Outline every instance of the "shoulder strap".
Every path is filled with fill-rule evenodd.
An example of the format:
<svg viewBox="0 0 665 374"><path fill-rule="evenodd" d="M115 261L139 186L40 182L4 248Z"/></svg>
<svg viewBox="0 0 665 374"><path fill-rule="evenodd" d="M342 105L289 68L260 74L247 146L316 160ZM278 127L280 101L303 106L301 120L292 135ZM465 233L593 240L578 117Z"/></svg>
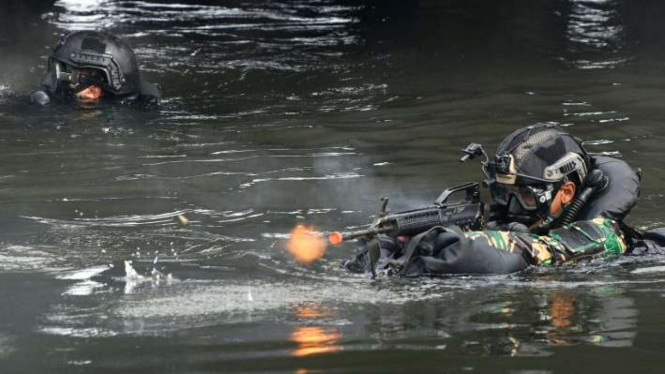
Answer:
<svg viewBox="0 0 665 374"><path fill-rule="evenodd" d="M431 233L435 231L446 231L447 229L441 226L435 226L435 227L420 233L411 238L402 256L396 259L392 259L387 265L394 266L400 268L404 266L413 256L417 247L426 236Z"/></svg>

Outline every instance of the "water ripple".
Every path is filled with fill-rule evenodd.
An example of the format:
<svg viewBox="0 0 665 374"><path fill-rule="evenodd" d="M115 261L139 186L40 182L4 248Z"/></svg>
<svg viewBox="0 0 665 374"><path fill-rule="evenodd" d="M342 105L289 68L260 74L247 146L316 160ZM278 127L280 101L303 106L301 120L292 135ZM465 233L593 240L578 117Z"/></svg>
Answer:
<svg viewBox="0 0 665 374"><path fill-rule="evenodd" d="M360 178L364 175L353 172L348 172L346 173L339 173L320 176L302 177L289 177L267 178L253 179L252 181L239 185L242 189L251 187L259 183L269 182L274 181L299 181L322 180L330 180L345 179Z"/></svg>
<svg viewBox="0 0 665 374"><path fill-rule="evenodd" d="M153 225L157 224L162 225L177 225L176 218L188 214L199 214L210 215L211 211L207 210L198 209L196 210L182 210L171 212L156 214L149 214L121 216L101 218L76 218L69 220L56 219L32 216L23 216L23 218L46 224L63 226L76 227L104 226L107 227L128 227L146 225Z"/></svg>
<svg viewBox="0 0 665 374"><path fill-rule="evenodd" d="M623 65L631 59L621 54L625 44L624 36L625 31L618 9L622 2L615 0L570 0L571 9L567 19L566 35L568 43L569 63L579 69L612 69Z"/></svg>

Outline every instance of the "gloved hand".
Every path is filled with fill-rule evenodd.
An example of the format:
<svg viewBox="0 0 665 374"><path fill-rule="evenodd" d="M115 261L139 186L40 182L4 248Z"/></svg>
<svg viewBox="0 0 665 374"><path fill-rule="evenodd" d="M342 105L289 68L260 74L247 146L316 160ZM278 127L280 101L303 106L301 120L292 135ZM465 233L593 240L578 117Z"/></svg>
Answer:
<svg viewBox="0 0 665 374"><path fill-rule="evenodd" d="M36 90L31 92L30 95L31 102L40 104L41 105L46 105L50 103L50 98L46 92L40 90Z"/></svg>

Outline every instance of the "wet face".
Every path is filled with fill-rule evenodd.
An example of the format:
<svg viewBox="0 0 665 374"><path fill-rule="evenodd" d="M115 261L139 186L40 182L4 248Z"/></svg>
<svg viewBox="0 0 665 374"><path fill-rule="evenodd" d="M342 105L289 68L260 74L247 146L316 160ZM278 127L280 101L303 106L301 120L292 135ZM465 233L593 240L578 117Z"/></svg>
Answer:
<svg viewBox="0 0 665 374"><path fill-rule="evenodd" d="M102 98L103 94L102 86L105 80L104 72L94 69L87 69L74 69L73 75L76 76L75 83L70 84L70 86L75 92L75 96L79 102L94 102L99 100Z"/></svg>
<svg viewBox="0 0 665 374"><path fill-rule="evenodd" d="M81 91L77 92L75 95L78 101L83 102L94 102L100 100L102 96L103 92L101 88L95 85L91 85Z"/></svg>

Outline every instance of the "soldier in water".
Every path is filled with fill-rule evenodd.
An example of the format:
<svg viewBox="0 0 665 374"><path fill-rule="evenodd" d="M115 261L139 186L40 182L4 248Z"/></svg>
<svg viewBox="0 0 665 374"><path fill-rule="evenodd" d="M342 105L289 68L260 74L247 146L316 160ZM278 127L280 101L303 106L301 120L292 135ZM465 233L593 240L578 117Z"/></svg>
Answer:
<svg viewBox="0 0 665 374"><path fill-rule="evenodd" d="M126 43L117 37L107 33L92 31L77 31L64 36L53 49L49 56L48 71L42 80L40 89L31 92L30 97L32 102L44 105L54 102L75 102L91 104L105 101L141 107L153 107L159 104L161 93L158 86L147 81L141 76L135 53Z"/></svg>
<svg viewBox="0 0 665 374"><path fill-rule="evenodd" d="M608 157L588 155L580 141L558 126L550 124L538 124L515 131L500 143L494 159L483 161L483 171L492 196L494 221L487 224L482 231L463 231L457 226L437 227L409 238L381 235L368 242L364 242L355 258L345 263L346 268L355 272L371 272L385 270L405 276L464 273L469 274L510 273L519 271L531 266L553 266L601 256L609 257L628 253L633 249L636 232L624 223L624 219L636 203L641 189L639 177L624 161Z"/></svg>

